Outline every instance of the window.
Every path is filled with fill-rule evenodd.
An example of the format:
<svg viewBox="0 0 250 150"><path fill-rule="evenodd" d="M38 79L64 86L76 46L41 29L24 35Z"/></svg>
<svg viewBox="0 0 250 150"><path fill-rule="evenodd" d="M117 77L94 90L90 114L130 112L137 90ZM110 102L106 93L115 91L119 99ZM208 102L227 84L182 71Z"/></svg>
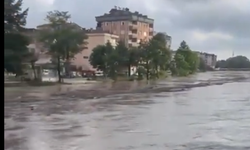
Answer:
<svg viewBox="0 0 250 150"><path fill-rule="evenodd" d="M106 23L106 26L108 26L108 23Z"/></svg>
<svg viewBox="0 0 250 150"><path fill-rule="evenodd" d="M121 21L121 25L124 25L126 23L122 22Z"/></svg>
<svg viewBox="0 0 250 150"><path fill-rule="evenodd" d="M83 56L84 59L88 59L90 57L87 56Z"/></svg>

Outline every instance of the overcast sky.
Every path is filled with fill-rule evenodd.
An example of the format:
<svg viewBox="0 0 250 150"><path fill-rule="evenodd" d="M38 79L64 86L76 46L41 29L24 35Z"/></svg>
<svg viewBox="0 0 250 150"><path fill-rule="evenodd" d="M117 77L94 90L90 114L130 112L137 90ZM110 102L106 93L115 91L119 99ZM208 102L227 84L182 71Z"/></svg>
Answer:
<svg viewBox="0 0 250 150"><path fill-rule="evenodd" d="M90 28L90 27L95 28L96 24L95 20L95 16L101 15L109 11L113 6L128 7L132 11L138 11L154 19L155 19L155 31L164 32L172 36L172 49L176 49L181 41L185 40L192 50L217 54L219 59L224 59L232 56L233 51L235 55L244 55L250 58L250 0L24 0L24 7L29 7L29 14L27 20L27 27L35 27L43 22L47 11L54 10L61 10L68 11L72 16L72 21L75 22L83 27Z"/></svg>

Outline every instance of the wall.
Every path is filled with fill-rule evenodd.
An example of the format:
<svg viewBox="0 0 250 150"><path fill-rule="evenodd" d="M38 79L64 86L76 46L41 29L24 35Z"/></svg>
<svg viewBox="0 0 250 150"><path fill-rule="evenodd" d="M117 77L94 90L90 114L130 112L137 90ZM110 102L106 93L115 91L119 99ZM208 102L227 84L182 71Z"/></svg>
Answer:
<svg viewBox="0 0 250 150"><path fill-rule="evenodd" d="M213 54L204 53L198 52L199 57L200 57L204 60L205 64L211 67L215 67L217 59L217 56Z"/></svg>
<svg viewBox="0 0 250 150"><path fill-rule="evenodd" d="M92 66L89 61L89 58L91 54L93 49L97 46L100 45L105 45L109 40L113 46L116 46L117 38L118 38L117 36L105 33L94 33L92 34L88 34L88 38L87 43L88 43L86 47L88 48L86 49L85 49L80 53L74 56L76 57L71 61L72 65L74 65L78 68L80 67L84 70L95 70Z"/></svg>

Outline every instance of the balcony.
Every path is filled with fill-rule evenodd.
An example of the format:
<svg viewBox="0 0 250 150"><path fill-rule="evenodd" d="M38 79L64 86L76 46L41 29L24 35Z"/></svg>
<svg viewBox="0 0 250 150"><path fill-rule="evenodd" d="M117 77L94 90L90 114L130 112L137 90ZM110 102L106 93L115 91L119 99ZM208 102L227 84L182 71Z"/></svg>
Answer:
<svg viewBox="0 0 250 150"><path fill-rule="evenodd" d="M134 25L138 25L138 22L136 21L132 21L131 24Z"/></svg>
<svg viewBox="0 0 250 150"><path fill-rule="evenodd" d="M138 39L135 37L129 37L129 41L132 43L137 43Z"/></svg>
<svg viewBox="0 0 250 150"><path fill-rule="evenodd" d="M130 34L129 37L129 39L137 38L137 34Z"/></svg>

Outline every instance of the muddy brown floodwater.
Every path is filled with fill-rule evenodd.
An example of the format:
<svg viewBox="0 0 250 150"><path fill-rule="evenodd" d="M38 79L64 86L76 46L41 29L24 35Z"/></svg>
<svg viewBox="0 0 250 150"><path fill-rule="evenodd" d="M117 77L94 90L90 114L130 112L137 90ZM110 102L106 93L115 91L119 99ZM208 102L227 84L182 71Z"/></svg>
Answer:
<svg viewBox="0 0 250 150"><path fill-rule="evenodd" d="M5 150L250 150L250 79L245 80L237 81L231 83L194 88L185 91L173 92L152 92L111 95L107 97L99 99L84 100L80 98L61 98L57 100L49 101L26 102L24 103L17 102L5 103ZM234 73L222 72L220 73L212 73L200 74L190 78L179 79L179 82L197 82L197 80L210 80L215 78L220 79L225 79L235 76L250 76L249 72L243 72ZM164 86L165 82L161 82L158 86Z"/></svg>

